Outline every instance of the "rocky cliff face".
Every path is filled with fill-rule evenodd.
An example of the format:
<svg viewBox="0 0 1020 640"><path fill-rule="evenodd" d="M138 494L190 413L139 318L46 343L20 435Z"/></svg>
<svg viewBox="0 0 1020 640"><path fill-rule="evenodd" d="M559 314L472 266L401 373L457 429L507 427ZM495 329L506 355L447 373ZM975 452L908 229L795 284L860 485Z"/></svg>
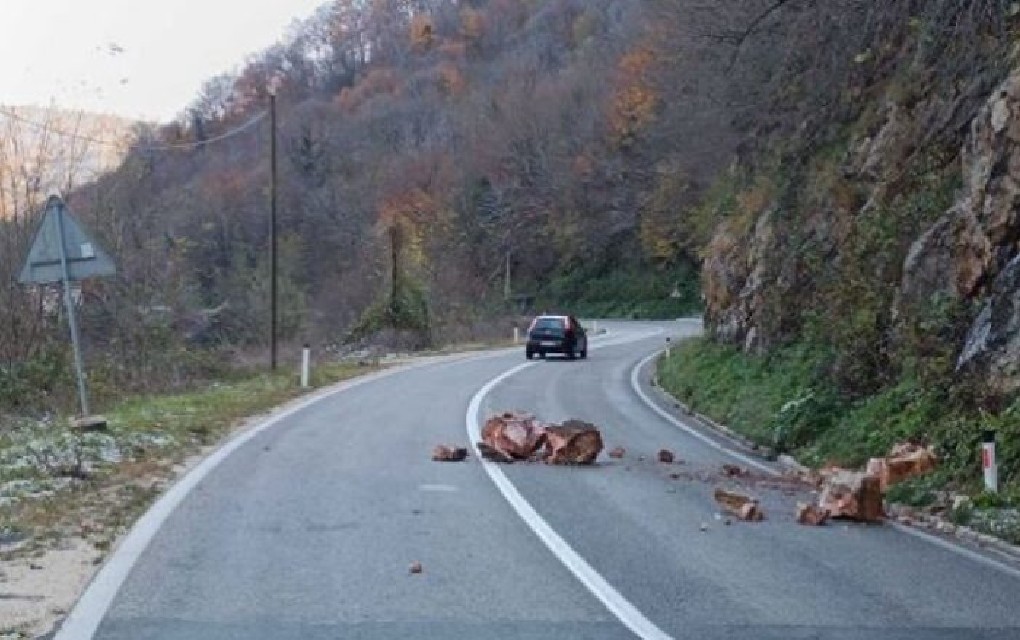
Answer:
<svg viewBox="0 0 1020 640"><path fill-rule="evenodd" d="M912 313L923 313L936 299L952 299L970 311L966 339L956 347L956 370L976 375L997 393L1020 391L1020 100L1020 70L1020 65L974 110L962 146L949 171L961 186L951 207L933 222L922 223L916 238L909 244L896 275L884 274L895 290L888 298L887 316L896 324ZM888 206L891 192L902 186L904 168L925 144L925 134L940 111L958 119L960 106L940 96L929 96L905 108L892 99L883 107L875 133L851 139L835 173L856 186L860 198L851 209L839 207L836 189L831 187L822 202L806 207L795 228L775 228L775 207L769 208L742 232L730 220L721 224L705 252L703 275L707 325L715 337L751 350L785 338L766 322L768 304L796 309L811 304L807 294L814 286L807 275L791 285L775 264L796 262L796 247L776 255L777 234L795 234L805 242L829 248L819 253L836 266L846 259L846 220L853 221ZM915 197L925 197L924 188L914 185Z"/></svg>

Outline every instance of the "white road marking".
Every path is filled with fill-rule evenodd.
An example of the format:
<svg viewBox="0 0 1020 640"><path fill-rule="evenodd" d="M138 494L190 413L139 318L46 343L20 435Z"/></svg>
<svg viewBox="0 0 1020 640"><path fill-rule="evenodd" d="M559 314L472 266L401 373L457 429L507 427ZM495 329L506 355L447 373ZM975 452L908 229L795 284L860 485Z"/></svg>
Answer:
<svg viewBox="0 0 1020 640"><path fill-rule="evenodd" d="M661 352L657 352L640 361L631 371L631 385L633 390L642 400L646 405L661 417L712 448L757 469L773 475L781 475L777 471L760 462L724 446L712 438L682 422L655 404L640 386L638 378L640 370L650 361L659 356Z"/></svg>
<svg viewBox="0 0 1020 640"><path fill-rule="evenodd" d="M535 510L523 497L497 464L481 458L476 445L481 439L480 431L481 403L491 390L506 379L537 364L524 363L507 371L485 384L472 398L466 414L466 427L470 441L485 470L503 496L519 516L557 558L618 620L639 637L648 640L669 640L669 636L648 619L632 604L587 563ZM599 348L639 340L662 332L657 331L597 345Z"/></svg>
<svg viewBox="0 0 1020 640"><path fill-rule="evenodd" d="M647 406L664 419L716 450L774 476L781 476L780 472L762 463L729 448L697 430L685 424L655 404L639 385L639 372L648 362L659 356L661 352L657 352L640 361L632 370L631 379L632 388ZM939 537L893 521L887 521L889 525L901 532L918 538L979 563L998 570L1016 578L1020 578L1020 569L1001 562L960 545L946 540Z"/></svg>
<svg viewBox="0 0 1020 640"><path fill-rule="evenodd" d="M215 451L179 480L139 519L93 579L56 635L54 640L91 640L128 575L162 525L185 498L202 480L231 454L260 434L289 417L320 401L358 386L413 369L459 361L470 361L506 355L509 349L475 354L454 354L397 367L343 382L317 392L270 417L260 424L239 434Z"/></svg>
<svg viewBox="0 0 1020 640"><path fill-rule="evenodd" d="M419 486L419 490L427 492L451 492L449 493L460 491L457 487L451 485L437 484L424 484Z"/></svg>

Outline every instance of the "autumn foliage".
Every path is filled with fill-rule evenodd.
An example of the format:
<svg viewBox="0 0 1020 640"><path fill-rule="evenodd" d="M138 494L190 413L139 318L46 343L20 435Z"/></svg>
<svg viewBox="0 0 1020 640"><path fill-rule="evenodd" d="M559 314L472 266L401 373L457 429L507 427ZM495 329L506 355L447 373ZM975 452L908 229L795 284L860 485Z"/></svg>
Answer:
<svg viewBox="0 0 1020 640"><path fill-rule="evenodd" d="M639 48L625 54L618 63L616 74L616 84L611 106L610 123L616 141L624 145L631 144L637 134L652 122L659 104L659 98L650 80L650 70L655 60L653 52L647 49Z"/></svg>

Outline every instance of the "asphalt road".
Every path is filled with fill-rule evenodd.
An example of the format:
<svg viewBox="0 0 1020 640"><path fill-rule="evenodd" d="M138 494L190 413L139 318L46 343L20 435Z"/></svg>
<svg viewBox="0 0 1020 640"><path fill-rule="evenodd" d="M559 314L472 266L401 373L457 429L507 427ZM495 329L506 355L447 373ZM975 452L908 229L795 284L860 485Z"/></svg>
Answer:
<svg viewBox="0 0 1020 640"><path fill-rule="evenodd" d="M733 460L659 416L631 388L634 366L663 345L665 336L696 332L694 324L618 323L607 337L593 340L589 361L539 360L494 383L484 396L474 397L491 380L524 362L523 351L462 357L403 371L350 389L299 411L248 441L208 474L170 515L139 558L106 611L95 637L107 640L309 640L347 638L591 638L666 637L699 639L894 638L1020 638L1020 573L1011 574L886 526L842 525L811 529L792 522L796 496L761 481L749 488L761 496L768 520L755 524L717 520L712 488L736 484L719 476L719 465ZM553 421L576 417L601 425L607 448L626 447L623 460L603 458L591 469L518 464L492 470L473 457L463 463L434 463L429 456L435 443L467 444L465 421L474 398L481 414L519 408ZM664 466L655 459L659 448L672 449L684 463ZM415 561L424 566L421 575L409 574Z"/></svg>

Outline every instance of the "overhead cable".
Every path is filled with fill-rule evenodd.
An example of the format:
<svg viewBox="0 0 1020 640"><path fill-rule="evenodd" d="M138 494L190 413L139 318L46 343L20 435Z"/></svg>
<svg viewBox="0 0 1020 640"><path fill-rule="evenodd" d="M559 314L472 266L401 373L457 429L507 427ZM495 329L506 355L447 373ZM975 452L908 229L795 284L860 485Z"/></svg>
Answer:
<svg viewBox="0 0 1020 640"><path fill-rule="evenodd" d="M64 138L105 146L118 147L131 147L140 151L161 151L188 150L219 142L233 137L251 128L260 122L269 114L266 110L257 114L244 123L226 132L204 140L182 143L167 143L155 145L139 146L123 140L113 140L94 137L75 132L65 131L46 123L42 123L20 115L4 107L0 107L0 116L25 124L38 130Z"/></svg>

